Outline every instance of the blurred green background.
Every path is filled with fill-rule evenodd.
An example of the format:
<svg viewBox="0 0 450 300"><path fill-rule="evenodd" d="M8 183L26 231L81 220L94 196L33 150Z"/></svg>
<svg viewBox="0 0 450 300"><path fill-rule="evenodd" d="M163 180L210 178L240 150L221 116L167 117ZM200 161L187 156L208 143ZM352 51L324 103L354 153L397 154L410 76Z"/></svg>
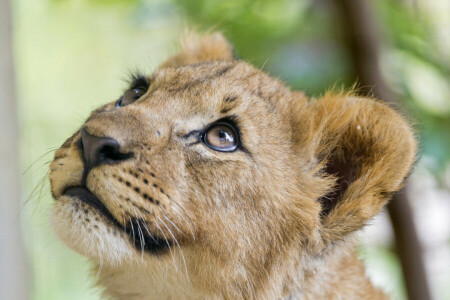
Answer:
<svg viewBox="0 0 450 300"><path fill-rule="evenodd" d="M186 28L220 30L232 41L237 57L247 60L296 89L303 90L312 96L319 96L333 86L350 88L354 83L353 72L336 11L329 1L286 0L268 1L230 0L226 1L212 0L177 1L149 0L122 1L118 0L13 0L14 49L21 134L23 194L23 229L31 273L31 299L99 299L99 290L92 286L96 273L88 277L89 264L85 259L64 247L55 237L49 225L49 209L52 201L46 176L53 151L79 127L92 109L119 96L125 86L124 80L129 72L135 69L150 73L167 56L176 52L178 39ZM435 299L450 299L450 117L450 2L446 0L370 0L381 35L381 69L385 79L416 126L421 145L421 158L411 179L411 199L420 236L424 246L425 261L432 291ZM384 212L361 236L360 254L368 267L368 274L377 285L381 286L396 299L406 299L399 261L393 249L392 230Z"/></svg>

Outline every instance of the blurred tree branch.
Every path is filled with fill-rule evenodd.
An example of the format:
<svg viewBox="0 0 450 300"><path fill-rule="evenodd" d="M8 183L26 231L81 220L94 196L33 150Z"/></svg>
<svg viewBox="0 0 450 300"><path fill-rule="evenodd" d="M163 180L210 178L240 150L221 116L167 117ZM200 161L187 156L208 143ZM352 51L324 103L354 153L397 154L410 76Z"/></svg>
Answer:
<svg viewBox="0 0 450 300"><path fill-rule="evenodd" d="M28 299L28 275L21 231L20 212L20 202L19 155L18 122L17 118L14 88L14 79L12 45L11 9L9 0L0 0L0 100L1 105L0 114L0 158L2 159L0 171L0 235L1 239L0 248L0 299Z"/></svg>
<svg viewBox="0 0 450 300"><path fill-rule="evenodd" d="M392 101L395 97L381 75L379 65L379 52L380 42L369 2L365 0L332 0L338 11L346 36L347 47L350 52L354 71L354 77L358 79L361 91L366 95L371 95L388 102ZM389 204L388 209L395 235L397 252L401 262L408 296L410 300L427 300L431 298L422 256L421 246L415 226L411 209L406 190L408 186L396 194Z"/></svg>

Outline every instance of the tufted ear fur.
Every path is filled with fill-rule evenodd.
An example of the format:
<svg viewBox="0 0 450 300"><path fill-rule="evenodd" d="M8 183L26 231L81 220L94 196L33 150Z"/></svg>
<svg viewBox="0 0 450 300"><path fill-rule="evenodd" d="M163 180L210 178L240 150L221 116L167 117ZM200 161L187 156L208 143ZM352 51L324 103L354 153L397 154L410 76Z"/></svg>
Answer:
<svg viewBox="0 0 450 300"><path fill-rule="evenodd" d="M416 142L412 130L404 119L397 113L386 105L372 99L353 97L349 95L336 95L327 94L321 100L308 104L309 108L303 114L303 119L296 122L298 127L302 124L307 124L309 134L298 133L296 139L298 152L310 148L311 161L315 161L314 165L319 166L317 176L323 186L322 196L319 200L322 206L321 227L320 232L325 245L340 240L347 234L363 227L367 221L376 215L388 201L392 193L400 189L405 178L410 171L415 159L416 149ZM311 116L308 123L307 114Z"/></svg>
<svg viewBox="0 0 450 300"><path fill-rule="evenodd" d="M173 67L188 64L220 60L223 61L231 61L233 58L231 45L221 33L214 33L201 36L191 32L187 32L182 40L180 52L166 60L159 68Z"/></svg>

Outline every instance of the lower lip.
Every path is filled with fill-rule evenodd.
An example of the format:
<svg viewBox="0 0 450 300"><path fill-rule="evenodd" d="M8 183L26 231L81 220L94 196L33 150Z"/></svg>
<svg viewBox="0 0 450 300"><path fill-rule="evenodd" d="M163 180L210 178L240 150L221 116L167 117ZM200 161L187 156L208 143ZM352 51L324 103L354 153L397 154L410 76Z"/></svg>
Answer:
<svg viewBox="0 0 450 300"><path fill-rule="evenodd" d="M118 223L103 203L88 190L87 188L78 186L79 187L72 187L67 189L64 193L64 195L75 197L88 204L96 209L101 213L108 219L114 223L118 225L120 225Z"/></svg>

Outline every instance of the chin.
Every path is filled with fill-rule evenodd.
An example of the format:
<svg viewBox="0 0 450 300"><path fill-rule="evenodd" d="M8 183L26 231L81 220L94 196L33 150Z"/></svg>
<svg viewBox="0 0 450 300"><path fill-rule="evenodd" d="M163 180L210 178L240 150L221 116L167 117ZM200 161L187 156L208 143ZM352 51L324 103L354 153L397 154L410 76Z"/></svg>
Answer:
<svg viewBox="0 0 450 300"><path fill-rule="evenodd" d="M69 247L80 254L85 256L93 261L103 265L109 265L113 266L120 265L127 262L133 262L137 257L141 257L129 241L127 235L123 231L119 230L105 217L96 210L91 209L87 204L75 198L67 196L61 196L55 203L52 210L52 216L51 221L55 232L60 239Z"/></svg>

